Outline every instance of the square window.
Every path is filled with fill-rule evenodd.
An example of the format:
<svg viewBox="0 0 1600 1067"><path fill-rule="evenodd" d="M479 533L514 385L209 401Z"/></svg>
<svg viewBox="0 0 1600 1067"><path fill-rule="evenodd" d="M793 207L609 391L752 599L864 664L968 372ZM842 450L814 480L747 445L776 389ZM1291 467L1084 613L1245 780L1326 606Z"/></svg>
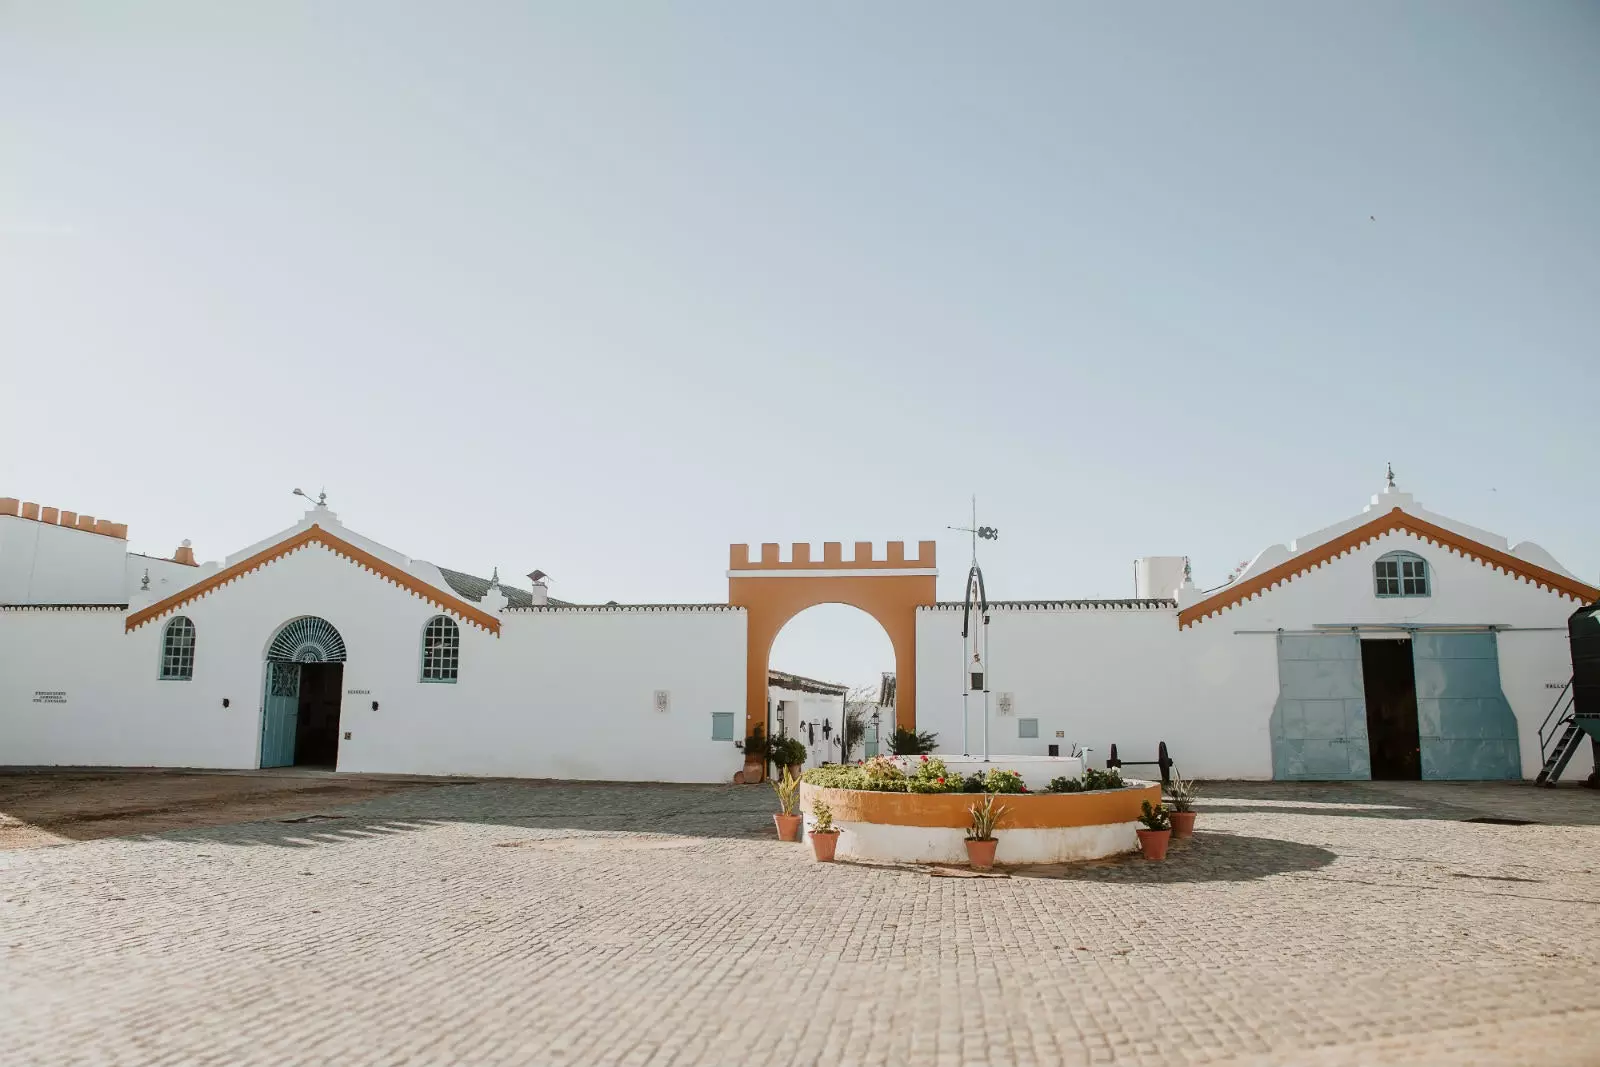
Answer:
<svg viewBox="0 0 1600 1067"><path fill-rule="evenodd" d="M728 712L713 712L712 717L712 728L711 739L715 741L734 741L734 713Z"/></svg>
<svg viewBox="0 0 1600 1067"><path fill-rule="evenodd" d="M1018 734L1019 738L1037 738L1039 735L1039 722L1037 718L1018 718Z"/></svg>

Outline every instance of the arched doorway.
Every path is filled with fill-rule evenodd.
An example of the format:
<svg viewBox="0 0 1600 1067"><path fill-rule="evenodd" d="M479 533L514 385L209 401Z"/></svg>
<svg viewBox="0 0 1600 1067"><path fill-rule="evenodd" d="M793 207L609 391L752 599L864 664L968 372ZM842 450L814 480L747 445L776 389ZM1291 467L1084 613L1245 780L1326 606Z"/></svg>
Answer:
<svg viewBox="0 0 1600 1067"><path fill-rule="evenodd" d="M266 651L260 758L260 767L305 766L336 768L339 736L339 717L342 694L342 670L346 655L345 645L336 627L317 616L302 616L288 622L275 634Z"/></svg>
<svg viewBox="0 0 1600 1067"><path fill-rule="evenodd" d="M896 654L887 633L875 618L861 610L845 604L831 603L804 608L788 621L775 638L769 657L767 735L797 738L806 746L805 766L810 767L877 755L895 727L893 707L879 704L886 684L891 694ZM848 723L851 717L857 721L853 730Z"/></svg>
<svg viewBox="0 0 1600 1067"><path fill-rule="evenodd" d="M885 559L873 559L872 542L856 542L853 560L842 559L842 542L825 542L822 561L811 560L809 543L794 543L790 561L780 561L778 543L762 543L760 560L751 561L747 544L730 545L729 603L747 609L747 734L759 725L765 730L768 694L767 681L773 640L786 623L805 608L828 603L846 604L868 613L884 628L894 648L897 685L896 725L916 729L916 607L936 602L936 542L921 541L916 559L906 560L904 542L887 542Z"/></svg>

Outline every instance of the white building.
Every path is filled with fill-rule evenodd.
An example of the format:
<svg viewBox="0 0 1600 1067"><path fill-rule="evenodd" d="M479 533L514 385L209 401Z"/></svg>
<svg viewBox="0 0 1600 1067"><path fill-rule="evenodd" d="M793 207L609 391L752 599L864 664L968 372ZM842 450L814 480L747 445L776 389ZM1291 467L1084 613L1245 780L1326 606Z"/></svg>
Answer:
<svg viewBox="0 0 1600 1067"><path fill-rule="evenodd" d="M347 529L325 505L314 505L298 523L214 563L197 564L187 544L167 560L128 552L126 526L0 498L0 764L248 768L303 763L354 771L618 780L728 781L743 762L737 746L760 713L819 727L839 712L805 707L805 699L843 696L785 689L749 657L748 608L726 604L582 606L551 601L540 583L523 590L412 558ZM923 599L904 610L915 665L900 664L899 724L937 732L946 752L988 752L1041 755L1085 745L1101 763L1114 743L1125 761L1152 760L1161 742L1186 776L1305 779L1534 777L1542 763L1539 727L1572 671L1565 630L1567 616L1600 595L1542 551L1428 512L1390 482L1363 512L1291 543L1265 549L1226 587L1200 592L1185 580L1168 594L1113 601L1015 601L987 604L986 693L963 693L963 605ZM778 591L805 589L784 612L829 598L866 607L877 582L932 581L931 554L905 564L903 546L891 542L885 565L844 561L837 544L752 570ZM1146 592L1184 572L1176 557L1143 560L1136 579ZM1570 765L1568 779L1590 772L1587 748Z"/></svg>

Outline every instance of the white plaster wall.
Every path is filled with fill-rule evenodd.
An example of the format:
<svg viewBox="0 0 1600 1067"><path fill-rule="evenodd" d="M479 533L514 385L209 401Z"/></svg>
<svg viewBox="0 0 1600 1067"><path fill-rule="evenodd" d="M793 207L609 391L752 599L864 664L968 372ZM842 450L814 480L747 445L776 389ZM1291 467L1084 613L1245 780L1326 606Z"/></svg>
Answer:
<svg viewBox="0 0 1600 1067"><path fill-rule="evenodd" d="M125 562L125 584L118 602L131 604L139 600L144 576L148 573L150 580L148 596L140 603L145 605L159 601L196 583L220 569L215 562L196 566L181 564L171 560L134 553L128 553Z"/></svg>
<svg viewBox="0 0 1600 1067"><path fill-rule="evenodd" d="M11 765L102 765L246 768L258 766L265 649L282 624L300 615L320 615L338 629L347 646L340 730L339 769L350 771L683 781L728 781L742 761L732 743L711 741L711 711L743 712L745 618L743 611L555 611L508 614L499 637L461 623L461 678L456 684L420 682L420 635L438 608L317 545L310 544L181 608L197 630L195 673L191 681L158 680L161 637L170 616L125 635L120 612L0 610L0 763ZM32 704L35 690L66 691L66 704ZM654 711L657 688L671 692L669 712Z"/></svg>
<svg viewBox="0 0 1600 1067"><path fill-rule="evenodd" d="M126 603L124 578L125 540L15 516L0 516L0 603L21 604L107 604Z"/></svg>
<svg viewBox="0 0 1600 1067"><path fill-rule="evenodd" d="M843 727L843 695L819 694L771 686L768 693L771 700L773 732L778 733L778 707L780 701L788 705L784 713L787 736L798 737L807 747L806 767L817 767L827 763L840 761L840 746L832 742L837 740ZM832 723L831 738L825 741L820 724L825 721ZM799 728L801 722L818 724L815 731Z"/></svg>
<svg viewBox="0 0 1600 1067"><path fill-rule="evenodd" d="M989 665L991 687L990 752L1032 753L1057 740L1093 747L1092 765L1103 766L1111 742L1117 742L1123 759L1154 759L1157 742L1165 740L1180 772L1193 777L1269 778L1272 770L1268 722L1278 693L1276 642L1271 634L1241 634L1239 630L1309 629L1318 625L1392 623L1498 625L1541 629L1512 630L1498 635L1502 688L1519 722L1523 776L1533 778L1541 765L1536 732L1556 695L1546 683L1562 684L1572 673L1564 623L1577 604L1406 533L1396 531L1230 610L1179 631L1175 611L997 607L991 612ZM961 751L960 612L925 608L918 615L918 726L939 731L941 752ZM1392 550L1414 551L1430 563L1434 594L1427 598L1377 598L1373 592L1371 563ZM981 698L973 698L969 751L982 751ZM1016 738L1016 719L1039 717L1041 737L1035 742ZM1576 780L1589 772L1591 761L1587 748L1575 758L1564 780ZM998 696L1003 691L1015 694L1015 710L1010 717L997 714Z"/></svg>
<svg viewBox="0 0 1600 1067"><path fill-rule="evenodd" d="M453 685L416 683L414 657L403 675L394 667L363 673L353 651L346 686L370 687L381 708L376 714L347 700L343 729L353 725L358 742L341 748L341 770L432 774L497 775L565 779L706 782L730 781L743 762L732 742L711 740L713 711L743 714L746 619L743 611L552 609L505 613L500 641L480 640L470 656L464 647L461 681ZM655 711L654 692L668 690L671 710Z"/></svg>
<svg viewBox="0 0 1600 1067"><path fill-rule="evenodd" d="M1073 743L1093 749L1088 764L1102 768L1114 742L1125 760L1154 760L1158 742L1166 740L1181 772L1195 776L1270 776L1270 750L1255 758L1255 727L1243 716L1218 713L1238 701L1265 698L1268 713L1276 693L1276 660L1268 650L1265 681L1251 677L1246 664L1217 653L1208 640L1184 640L1177 627L1175 609L1096 609L991 605L989 633L989 753L1044 756L1052 743L1065 755ZM918 728L936 730L941 753L962 753L961 611L926 609L918 612ZM982 754L984 717L981 693L970 699L967 753ZM1019 738L1017 722L1022 718L1039 719L1039 738ZM999 714L1000 693L1013 694L1012 714ZM1259 738L1266 740L1266 718L1262 715ZM1153 769L1137 768L1132 773L1154 774Z"/></svg>

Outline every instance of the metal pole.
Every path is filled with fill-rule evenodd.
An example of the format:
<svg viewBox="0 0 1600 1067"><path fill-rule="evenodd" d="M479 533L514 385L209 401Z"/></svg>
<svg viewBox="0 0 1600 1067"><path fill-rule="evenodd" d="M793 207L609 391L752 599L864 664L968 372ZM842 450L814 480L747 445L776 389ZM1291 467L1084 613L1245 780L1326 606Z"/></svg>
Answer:
<svg viewBox="0 0 1600 1067"><path fill-rule="evenodd" d="M992 663L990 659L991 654L987 642L988 613L984 614L982 625L983 629L984 702L984 762L988 763L990 754L989 731L990 704L989 696L992 685Z"/></svg>

